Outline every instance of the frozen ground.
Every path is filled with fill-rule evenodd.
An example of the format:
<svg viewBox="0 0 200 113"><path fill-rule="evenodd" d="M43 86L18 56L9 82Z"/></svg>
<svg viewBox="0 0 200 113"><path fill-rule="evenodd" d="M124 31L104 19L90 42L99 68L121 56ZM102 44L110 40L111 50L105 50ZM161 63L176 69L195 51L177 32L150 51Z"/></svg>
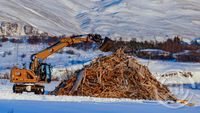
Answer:
<svg viewBox="0 0 200 113"><path fill-rule="evenodd" d="M28 0L0 0L0 21L15 21L30 24L43 31L58 35L63 34L72 35L70 34L91 33L98 33L109 36L117 37L121 36L131 38L135 37L139 37L142 39L160 39L160 37L166 37L174 35L180 35L187 38L200 36L199 28L200 23L199 16L200 18L199 7L200 1L196 0L75 0L61 0L57 1L53 0Z"/></svg>

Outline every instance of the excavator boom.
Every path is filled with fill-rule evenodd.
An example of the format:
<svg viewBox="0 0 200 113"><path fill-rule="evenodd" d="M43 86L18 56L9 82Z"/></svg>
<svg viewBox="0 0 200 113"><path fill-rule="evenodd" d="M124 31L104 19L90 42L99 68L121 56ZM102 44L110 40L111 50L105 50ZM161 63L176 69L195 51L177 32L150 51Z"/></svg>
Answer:
<svg viewBox="0 0 200 113"><path fill-rule="evenodd" d="M32 55L31 58L32 61L31 68L34 72L38 67L39 60L44 60L49 56L57 52L63 48L67 46L73 45L74 44L78 44L84 42L93 42L97 43L100 47L99 49L104 52L106 52L110 50L112 41L108 38L107 37L104 39L101 38L101 35L97 34L87 34L89 35L84 36L86 35L80 35L68 37L61 38L60 41L59 41L55 44L49 47L44 50L42 50L42 51Z"/></svg>

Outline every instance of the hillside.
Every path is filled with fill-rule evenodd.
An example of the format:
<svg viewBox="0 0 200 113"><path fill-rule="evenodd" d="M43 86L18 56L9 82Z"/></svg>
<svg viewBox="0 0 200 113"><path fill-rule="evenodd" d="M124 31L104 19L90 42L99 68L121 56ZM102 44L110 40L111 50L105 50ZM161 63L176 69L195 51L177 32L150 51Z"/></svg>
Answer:
<svg viewBox="0 0 200 113"><path fill-rule="evenodd" d="M67 35L85 33L98 33L109 36L116 37L139 37L142 39L163 39L159 37L166 37L174 35L178 35L189 38L192 37L200 37L199 28L200 21L199 20L200 15L199 11L200 11L199 5L200 1L194 0L128 0L80 0L76 1L72 0L61 0L57 1L53 0L48 0L48 3L44 0L36 0L32 1L22 0L0 0L0 21L12 21L20 23L24 23L29 24L43 31L56 35L66 34Z"/></svg>

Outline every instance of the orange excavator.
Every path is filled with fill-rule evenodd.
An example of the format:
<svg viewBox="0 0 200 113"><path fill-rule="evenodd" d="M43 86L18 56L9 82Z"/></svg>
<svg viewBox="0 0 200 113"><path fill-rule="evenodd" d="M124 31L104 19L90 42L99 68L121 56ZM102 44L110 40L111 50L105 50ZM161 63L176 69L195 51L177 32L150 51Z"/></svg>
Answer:
<svg viewBox="0 0 200 113"><path fill-rule="evenodd" d="M99 49L104 52L108 52L112 45L112 40L106 37L104 39L98 34L89 34L85 35L80 35L67 37L61 38L58 42L51 46L31 56L31 60L29 69L14 67L11 70L11 76L10 81L15 84L13 86L13 91L14 93L33 92L36 94L44 94L44 88L43 83L50 83L51 81L51 65L43 62L46 59L51 55L57 52L63 48L67 46L73 45L76 44L90 42L94 42L99 45Z"/></svg>

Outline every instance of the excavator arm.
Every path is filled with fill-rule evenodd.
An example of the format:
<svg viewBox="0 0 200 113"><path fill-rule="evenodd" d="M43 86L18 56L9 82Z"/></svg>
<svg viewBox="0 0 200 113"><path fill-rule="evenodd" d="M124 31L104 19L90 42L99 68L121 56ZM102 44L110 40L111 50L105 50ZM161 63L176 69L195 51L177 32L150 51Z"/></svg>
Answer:
<svg viewBox="0 0 200 113"><path fill-rule="evenodd" d="M100 50L104 51L108 51L109 45L110 47L111 40L107 38L105 38L105 40L101 38L101 35L97 34L89 34L85 35L80 35L68 37L61 38L60 41L53 45L37 53L32 55L31 58L32 62L31 63L31 70L35 71L38 68L40 61L44 60L49 56L57 52L63 48L67 46L73 45L74 44L78 44L84 42L94 42L100 45Z"/></svg>

